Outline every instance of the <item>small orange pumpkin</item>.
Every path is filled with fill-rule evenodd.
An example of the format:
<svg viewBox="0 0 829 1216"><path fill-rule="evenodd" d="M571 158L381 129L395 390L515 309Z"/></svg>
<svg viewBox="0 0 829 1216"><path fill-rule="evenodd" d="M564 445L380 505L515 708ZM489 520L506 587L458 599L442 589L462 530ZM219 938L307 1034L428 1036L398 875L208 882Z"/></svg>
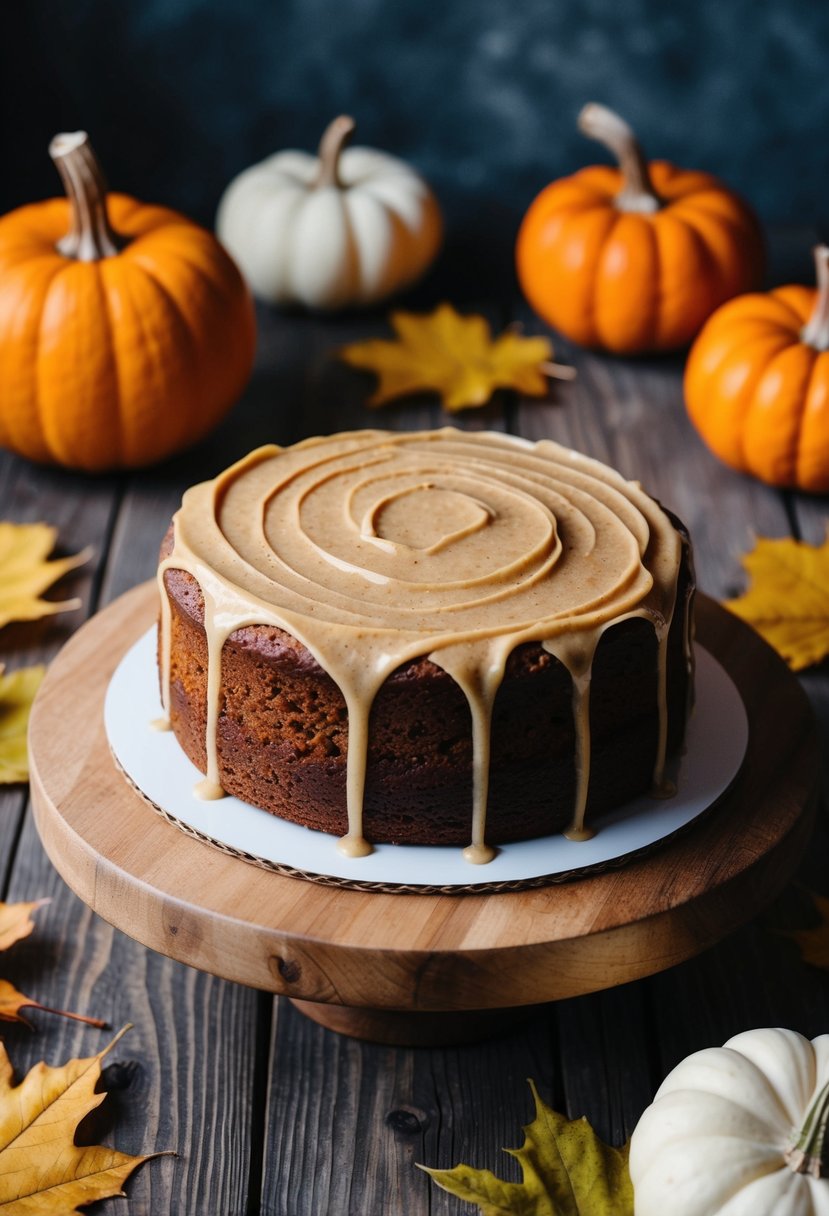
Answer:
<svg viewBox="0 0 829 1216"><path fill-rule="evenodd" d="M751 210L716 178L706 173L684 170L662 161L647 162L630 126L608 108L590 103L578 117L579 130L607 145L619 159L619 168L593 165L550 185L532 202L519 231L516 253L518 278L526 297L539 316L575 342L622 353L668 350L687 345L714 309L733 296L758 285L764 260L760 228Z"/></svg>
<svg viewBox="0 0 829 1216"><path fill-rule="evenodd" d="M234 263L212 235L174 211L117 194L107 196L102 174L84 132L57 136L49 148L69 196L19 208L0 219L0 445L31 459L91 471L135 467L155 462L195 442L213 427L238 396L250 375L255 345L255 323L251 298Z"/></svg>
<svg viewBox="0 0 829 1216"><path fill-rule="evenodd" d="M711 450L727 464L775 486L792 487L819 493L829 491L829 246L816 247L817 290L801 286L783 286L766 293L747 294L724 305L710 318L691 349L685 373L685 397L690 418Z"/></svg>

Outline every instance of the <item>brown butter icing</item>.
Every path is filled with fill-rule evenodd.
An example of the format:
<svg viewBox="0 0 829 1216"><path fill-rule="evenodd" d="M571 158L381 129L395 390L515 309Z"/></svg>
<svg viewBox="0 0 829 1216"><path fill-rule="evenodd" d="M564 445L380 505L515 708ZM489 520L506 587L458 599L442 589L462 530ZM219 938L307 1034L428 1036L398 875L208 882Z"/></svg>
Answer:
<svg viewBox="0 0 829 1216"><path fill-rule="evenodd" d="M288 448L262 446L213 480L188 489L174 521L174 549L160 565L162 696L169 716L170 610L163 580L166 569L185 569L201 587L208 650L206 776L195 789L200 798L222 797L217 749L222 647L232 632L249 625L275 625L296 637L338 684L348 711L347 799L349 830L340 847L354 857L371 851L361 827L371 701L388 675L407 660L426 655L457 681L470 705L473 741L473 813L466 859L480 864L495 856L485 839L491 712L510 652L521 643L538 641L569 670L573 683L577 789L569 837L580 840L593 833L583 823L590 770L589 694L593 657L603 629L632 616L650 619L658 640L659 739L654 769L654 790L665 793L664 770L667 734L666 655L680 563L680 538L665 512L640 487L605 465L547 440L535 444L504 434L446 429L429 432L360 431L312 439Z"/></svg>

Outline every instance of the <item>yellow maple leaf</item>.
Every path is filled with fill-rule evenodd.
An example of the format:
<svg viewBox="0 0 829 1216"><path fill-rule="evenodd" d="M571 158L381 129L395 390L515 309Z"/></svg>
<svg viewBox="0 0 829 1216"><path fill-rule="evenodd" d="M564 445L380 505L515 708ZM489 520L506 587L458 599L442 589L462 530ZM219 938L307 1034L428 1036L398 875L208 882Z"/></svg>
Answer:
<svg viewBox="0 0 829 1216"><path fill-rule="evenodd" d="M829 654L829 530L824 544L815 546L788 538L775 540L759 537L753 551L742 559L750 580L747 592L738 598L725 602L727 607L752 625L778 652L793 670L801 670L818 662Z"/></svg>
<svg viewBox="0 0 829 1216"><path fill-rule="evenodd" d="M32 703L46 670L43 666L22 668L5 675L0 663L0 784L4 784L27 781L29 773L27 739L28 722Z"/></svg>
<svg viewBox="0 0 829 1216"><path fill-rule="evenodd" d="M353 367L374 372L379 380L376 391L367 401L368 406L379 406L394 398L426 390L438 391L446 410L453 412L484 405L498 387L512 388L528 396L546 396L548 375L568 379L575 375L575 370L553 363L553 346L545 336L523 337L511 328L493 340L489 323L479 315L461 316L449 303L442 303L430 315L392 312L390 322L398 340L369 340L348 345L338 351L338 357Z"/></svg>
<svg viewBox="0 0 829 1216"><path fill-rule="evenodd" d="M829 971L829 898L811 892L811 897L816 912L819 917L819 923L811 928L784 931L784 935L794 940L798 946L802 960L807 964Z"/></svg>
<svg viewBox="0 0 829 1216"><path fill-rule="evenodd" d="M0 522L0 628L12 621L28 621L79 607L81 601L74 599L58 602L43 601L39 596L65 573L89 560L92 551L87 549L76 555L48 561L57 536L57 529L43 523L23 524Z"/></svg>
<svg viewBox="0 0 829 1216"><path fill-rule="evenodd" d="M504 1150L518 1160L522 1171L522 1182L505 1182L489 1171L460 1165L446 1171L421 1166L443 1190L478 1206L484 1216L633 1216L633 1191L628 1168L628 1148L616 1149L602 1142L585 1118L571 1121L554 1111L541 1100L534 1084L530 1082L536 1109L535 1120L524 1128L525 1142L519 1150Z"/></svg>
<svg viewBox="0 0 829 1216"><path fill-rule="evenodd" d="M48 898L30 902L0 903L0 951L6 950L16 942L28 936L34 930L35 925L31 918L31 913L49 902Z"/></svg>
<svg viewBox="0 0 829 1216"><path fill-rule="evenodd" d="M28 1026L32 1025L21 1013L21 1009L35 1009L43 1012L55 1014L99 1028L106 1028L106 1022L96 1018L46 1006L18 991L10 982L0 979L0 1020L21 1023Z"/></svg>
<svg viewBox="0 0 829 1216"><path fill-rule="evenodd" d="M73 1142L79 1121L103 1102L107 1094L94 1092L101 1073L101 1061L123 1035L123 1029L108 1046L92 1058L72 1059L57 1068L38 1062L18 1086L13 1084L13 1071L5 1048L0 1043L0 1210L4 1216L74 1216L79 1207L114 1195L123 1195L122 1184L135 1168L160 1153L134 1157L105 1146L79 1147Z"/></svg>

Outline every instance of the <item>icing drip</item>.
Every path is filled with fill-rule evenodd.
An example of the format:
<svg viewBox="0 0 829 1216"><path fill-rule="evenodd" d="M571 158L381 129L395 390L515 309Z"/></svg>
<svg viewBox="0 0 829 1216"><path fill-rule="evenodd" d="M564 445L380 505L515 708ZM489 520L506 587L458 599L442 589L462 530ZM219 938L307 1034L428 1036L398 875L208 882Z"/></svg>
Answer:
<svg viewBox="0 0 829 1216"><path fill-rule="evenodd" d="M262 447L212 481L190 488L175 519L173 552L159 565L161 682L165 719L170 718L171 614L163 579L167 569L185 570L201 588L208 650L206 776L196 789L199 797L222 797L217 739L220 716L222 648L232 632L249 625L277 626L300 641L339 686L348 712L347 794L348 832L339 845L351 857L372 851L363 834L362 816L371 705L386 677L409 660L427 655L460 685L470 706L473 743L472 811L467 859L480 864L495 856L485 838L492 710L510 652L525 642L539 642L567 668L573 682L576 782L573 819L567 835L580 840L591 834L584 821L590 773L590 687L594 653L604 629L634 615L652 622L658 641L658 743L654 772L654 788L663 787L668 728L666 694L667 645L680 565L680 538L667 516L640 486L598 462L547 441L535 444L496 433L464 433L448 428L440 431L400 434L366 430L303 442L290 448ZM690 637L683 638L689 662Z"/></svg>
<svg viewBox="0 0 829 1216"><path fill-rule="evenodd" d="M589 784L591 751L590 715L590 692L594 657L602 630L597 630L580 638L577 634L575 639L562 638L545 641L542 646L568 669L572 682L572 699L575 746L574 758L576 781L573 815L570 826L564 833L568 839L579 841L592 838L594 832L584 824Z"/></svg>
<svg viewBox="0 0 829 1216"><path fill-rule="evenodd" d="M652 782L652 796L660 798L672 797L676 792L676 787L665 775L668 724L667 707L667 650L670 619L663 624L657 625L656 630L658 645L657 695L658 699L658 740Z"/></svg>

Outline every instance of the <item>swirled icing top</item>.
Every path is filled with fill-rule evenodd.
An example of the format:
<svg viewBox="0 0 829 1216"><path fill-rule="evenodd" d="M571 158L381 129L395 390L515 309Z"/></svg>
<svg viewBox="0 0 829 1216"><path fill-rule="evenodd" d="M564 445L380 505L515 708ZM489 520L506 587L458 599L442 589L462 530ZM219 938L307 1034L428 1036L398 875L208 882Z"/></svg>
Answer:
<svg viewBox="0 0 829 1216"><path fill-rule="evenodd" d="M354 856L371 850L362 833L362 804L371 702L387 675L410 659L426 655L455 679L468 699L472 717L474 769L469 861L486 861L494 854L485 841L490 715L508 656L518 644L537 641L566 665L572 676L578 781L570 836L581 837L589 773L589 686L593 655L603 629L631 615L651 620L659 642L659 740L654 782L662 782L667 734L665 686L667 636L675 604L681 540L667 515L641 488L607 466L547 440L536 443L497 433L445 430L405 433L366 430L312 439L291 447L263 446L214 479L189 489L174 522L174 548L158 569L162 608L162 691L169 713L170 611L163 582L165 569L184 569L197 580L204 598L208 656L207 775L196 791L203 797L221 797L216 738L223 643L236 629L255 624L280 627L301 641L341 689L348 711L347 797L349 830L340 847Z"/></svg>

